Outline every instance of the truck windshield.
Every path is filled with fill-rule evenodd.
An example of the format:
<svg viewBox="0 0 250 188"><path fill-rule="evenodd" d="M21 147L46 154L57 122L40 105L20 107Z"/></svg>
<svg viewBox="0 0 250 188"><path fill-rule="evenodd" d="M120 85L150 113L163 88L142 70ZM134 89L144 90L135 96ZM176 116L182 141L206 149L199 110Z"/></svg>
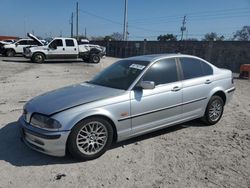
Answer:
<svg viewBox="0 0 250 188"><path fill-rule="evenodd" d="M119 89L127 90L144 69L147 67L150 62L144 61L124 60L122 60L115 63L104 70L97 75L91 80L87 83L89 83L97 85Z"/></svg>

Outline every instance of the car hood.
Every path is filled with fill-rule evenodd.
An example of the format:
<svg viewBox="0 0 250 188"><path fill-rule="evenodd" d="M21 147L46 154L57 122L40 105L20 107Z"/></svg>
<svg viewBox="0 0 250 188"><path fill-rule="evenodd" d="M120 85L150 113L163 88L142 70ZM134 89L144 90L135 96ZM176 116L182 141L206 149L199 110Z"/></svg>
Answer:
<svg viewBox="0 0 250 188"><path fill-rule="evenodd" d="M81 83L83 84L78 84L66 87L51 91L36 97L27 102L24 108L29 112L33 113L35 112L40 113L46 115L51 115L68 109L76 106L88 103L118 95L124 93L124 90L115 89L96 85L85 83Z"/></svg>
<svg viewBox="0 0 250 188"><path fill-rule="evenodd" d="M27 36L35 41L37 41L40 45L38 46L44 46L44 44L40 41L42 40L40 40L36 37L30 33L27 33Z"/></svg>

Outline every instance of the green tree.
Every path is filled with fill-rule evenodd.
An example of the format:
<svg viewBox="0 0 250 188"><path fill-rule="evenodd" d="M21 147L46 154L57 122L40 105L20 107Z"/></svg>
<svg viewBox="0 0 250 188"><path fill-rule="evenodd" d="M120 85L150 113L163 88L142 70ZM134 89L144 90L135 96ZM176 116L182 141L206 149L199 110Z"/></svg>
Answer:
<svg viewBox="0 0 250 188"><path fill-rule="evenodd" d="M157 37L157 40L160 41L177 41L177 36L176 36L172 34L167 34L165 35L161 35Z"/></svg>
<svg viewBox="0 0 250 188"><path fill-rule="evenodd" d="M206 41L223 41L225 38L223 35L219 36L216 34L218 33L212 32L210 33L205 34L204 38L201 40Z"/></svg>
<svg viewBox="0 0 250 188"><path fill-rule="evenodd" d="M236 33L234 35L233 40L244 41L250 41L250 26L243 26L241 30L236 31Z"/></svg>
<svg viewBox="0 0 250 188"><path fill-rule="evenodd" d="M123 39L123 35L122 34L118 32L115 32L110 35L111 40L117 41L121 41Z"/></svg>
<svg viewBox="0 0 250 188"><path fill-rule="evenodd" d="M108 35L104 37L104 40L107 41L114 41L114 39L110 36Z"/></svg>

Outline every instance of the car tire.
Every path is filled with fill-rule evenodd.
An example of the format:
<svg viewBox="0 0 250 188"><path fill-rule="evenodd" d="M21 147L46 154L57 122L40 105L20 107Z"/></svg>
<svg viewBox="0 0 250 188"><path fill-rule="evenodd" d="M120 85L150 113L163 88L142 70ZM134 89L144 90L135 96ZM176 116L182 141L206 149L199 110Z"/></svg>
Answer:
<svg viewBox="0 0 250 188"><path fill-rule="evenodd" d="M76 124L71 131L70 135L69 136L67 144L67 148L70 154L74 157L80 160L91 160L99 157L104 154L111 144L113 139L113 134L114 134L112 126L108 121L102 118L97 117L93 117L91 118L85 119Z"/></svg>
<svg viewBox="0 0 250 188"><path fill-rule="evenodd" d="M90 60L91 62L96 64L100 62L100 56L97 54L92 54L90 58Z"/></svg>
<svg viewBox="0 0 250 188"><path fill-rule="evenodd" d="M224 108L224 102L222 98L219 96L215 95L213 96L212 96L207 105L204 117L202 119L205 124L209 125L213 125L217 123L221 118L223 114Z"/></svg>
<svg viewBox="0 0 250 188"><path fill-rule="evenodd" d="M32 60L31 58L32 62L37 63L44 63L45 59L45 56L41 53L36 53L32 56Z"/></svg>
<svg viewBox="0 0 250 188"><path fill-rule="evenodd" d="M6 55L7 57L11 57L15 56L16 53L15 50L11 49L9 49L6 51Z"/></svg>

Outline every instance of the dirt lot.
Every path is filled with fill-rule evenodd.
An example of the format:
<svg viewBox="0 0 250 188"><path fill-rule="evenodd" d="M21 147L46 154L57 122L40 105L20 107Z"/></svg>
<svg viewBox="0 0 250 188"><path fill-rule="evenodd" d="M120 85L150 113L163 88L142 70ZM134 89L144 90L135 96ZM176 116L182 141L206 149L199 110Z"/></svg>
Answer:
<svg viewBox="0 0 250 188"><path fill-rule="evenodd" d="M250 187L250 80L235 80L237 90L231 103L226 106L222 120L214 126L203 126L198 122L191 122L162 130L155 133L117 144L105 154L96 160L84 162L78 162L68 157L62 158L50 157L27 148L20 140L16 121L22 112L22 107L26 101L37 95L53 89L87 80L94 74L116 60L112 58L103 59L101 64L95 65L84 64L83 62L50 62L46 64L32 64L21 57L9 58L0 57L0 187L108 187L233 187Z"/></svg>

